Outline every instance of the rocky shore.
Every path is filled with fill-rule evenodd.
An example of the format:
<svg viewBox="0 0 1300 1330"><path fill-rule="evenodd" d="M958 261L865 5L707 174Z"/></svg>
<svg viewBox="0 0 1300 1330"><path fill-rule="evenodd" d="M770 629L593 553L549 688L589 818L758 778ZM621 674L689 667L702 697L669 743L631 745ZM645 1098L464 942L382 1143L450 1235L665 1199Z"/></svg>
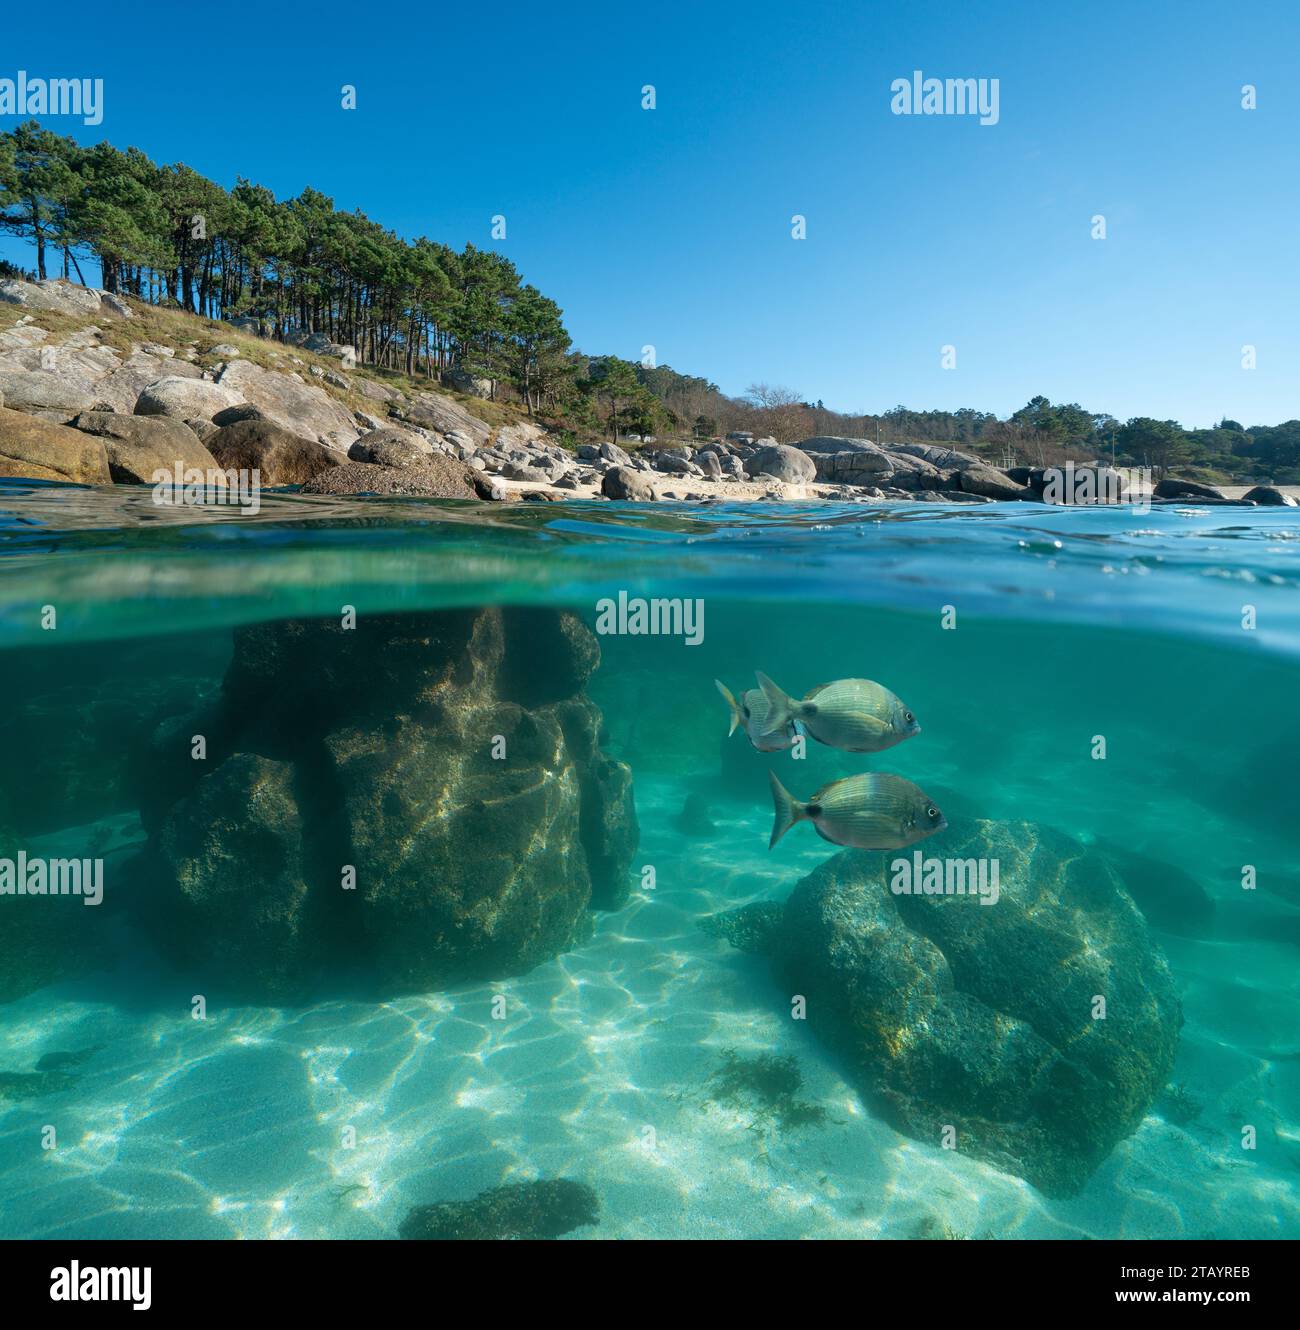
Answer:
<svg viewBox="0 0 1300 1330"><path fill-rule="evenodd" d="M1001 470L976 456L940 445L815 436L793 445L742 436L696 443L562 445L522 413L495 407L493 424L451 394L420 380L359 371L354 350L314 333L291 345L265 341L236 326L218 336L198 318L187 321L197 335L172 344L122 335L137 313L119 296L54 280L37 283L0 280L0 476L89 484L147 484L159 470L258 471L262 486L301 486L304 494L428 496L488 500L746 501L931 502L979 504L1001 501L1052 501L1042 469ZM1292 494L1258 486L1237 497L1191 482L1162 479L1148 497L1155 503L1295 504ZM1122 493L1124 477L1095 467L1091 479Z"/></svg>

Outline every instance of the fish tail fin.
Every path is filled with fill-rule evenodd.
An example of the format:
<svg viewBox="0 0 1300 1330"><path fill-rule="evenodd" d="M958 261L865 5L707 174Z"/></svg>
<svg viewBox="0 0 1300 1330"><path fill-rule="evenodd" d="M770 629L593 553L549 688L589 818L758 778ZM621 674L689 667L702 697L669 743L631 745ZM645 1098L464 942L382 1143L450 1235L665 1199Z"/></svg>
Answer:
<svg viewBox="0 0 1300 1330"><path fill-rule="evenodd" d="M763 737L784 731L794 718L795 702L765 674L756 670L755 678L769 706L768 724L762 733Z"/></svg>
<svg viewBox="0 0 1300 1330"><path fill-rule="evenodd" d="M731 716L728 737L732 735L742 720L741 708L733 695L720 680L715 679L715 685L730 709Z"/></svg>
<svg viewBox="0 0 1300 1330"><path fill-rule="evenodd" d="M769 850L773 848L786 832L796 823L807 818L807 814L804 809L781 784L775 773L768 771L774 805L774 823L769 844Z"/></svg>

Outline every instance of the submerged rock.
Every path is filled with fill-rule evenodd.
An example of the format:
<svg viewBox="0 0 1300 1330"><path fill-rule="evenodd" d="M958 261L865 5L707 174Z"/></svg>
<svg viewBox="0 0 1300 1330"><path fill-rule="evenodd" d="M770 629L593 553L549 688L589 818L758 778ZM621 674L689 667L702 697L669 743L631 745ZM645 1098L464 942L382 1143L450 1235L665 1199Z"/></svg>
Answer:
<svg viewBox="0 0 1300 1330"><path fill-rule="evenodd" d="M710 929L770 958L774 974L787 992L805 996L810 1028L844 1055L859 1087L903 1133L938 1146L946 1127L956 1129L956 1148L1025 1178L1049 1196L1073 1196L1119 1142L1134 1131L1169 1078L1182 1016L1169 971L1113 862L1056 832L1029 824L958 823L934 850L953 860L999 860L1000 898L989 906L973 895L894 895L889 888L889 864L899 856L848 850L830 859L798 885L778 917L770 905L754 906L711 920Z"/></svg>
<svg viewBox="0 0 1300 1330"><path fill-rule="evenodd" d="M219 702L210 710L162 724L139 774L142 818L151 835L148 861L155 884L149 915L162 946L181 959L213 961L232 988L256 995L291 996L306 992L321 974L347 968L387 993L434 989L458 980L520 973L568 948L585 930L590 906L614 908L626 898L637 833L629 770L600 751L600 714L584 690L599 661L598 641L574 616L550 610L490 609L363 618L347 632L334 621L283 621L240 630ZM207 761L189 757L194 734L207 738Z"/></svg>
<svg viewBox="0 0 1300 1330"><path fill-rule="evenodd" d="M411 1209L399 1229L402 1240L534 1240L555 1239L577 1228L599 1223L599 1199L588 1185L564 1179L556 1179L509 1185L485 1191L471 1201L438 1203Z"/></svg>

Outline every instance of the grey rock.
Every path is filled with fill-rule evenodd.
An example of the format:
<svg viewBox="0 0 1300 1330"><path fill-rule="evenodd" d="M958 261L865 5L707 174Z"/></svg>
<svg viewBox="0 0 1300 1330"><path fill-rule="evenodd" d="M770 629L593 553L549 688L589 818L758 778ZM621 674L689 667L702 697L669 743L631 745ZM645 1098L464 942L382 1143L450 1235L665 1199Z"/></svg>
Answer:
<svg viewBox="0 0 1300 1330"><path fill-rule="evenodd" d="M800 442L797 446L802 451L823 454L836 454L844 452L865 452L877 454L884 454L884 448L873 441L839 436L814 436Z"/></svg>
<svg viewBox="0 0 1300 1330"><path fill-rule="evenodd" d="M616 444L605 440L599 446L599 458L619 466L627 466L631 464L632 459L628 453Z"/></svg>
<svg viewBox="0 0 1300 1330"><path fill-rule="evenodd" d="M303 343L304 348L317 354L338 359L344 368L353 369L356 364L356 350L354 345L333 343L324 333L312 333Z"/></svg>
<svg viewBox="0 0 1300 1330"><path fill-rule="evenodd" d="M1032 500L1036 497L1032 488L1017 484L1006 474L972 459L973 464L956 471L957 488L966 494L984 497L993 500Z"/></svg>
<svg viewBox="0 0 1300 1330"><path fill-rule="evenodd" d="M386 402L398 402L403 400L400 393L391 388L367 378L362 377L355 380L351 386L362 395L373 401Z"/></svg>
<svg viewBox="0 0 1300 1330"><path fill-rule="evenodd" d="M459 403L443 394L424 392L414 394L411 399L390 405L390 411L397 419L430 429L449 437L455 432L462 433L475 447L484 447L493 433L487 423L473 416Z"/></svg>
<svg viewBox="0 0 1300 1330"><path fill-rule="evenodd" d="M168 375L145 387L140 394L134 406L134 414L168 416L182 421L187 418L211 418L224 409L240 403L243 399L238 392L226 385L177 375Z"/></svg>
<svg viewBox="0 0 1300 1330"><path fill-rule="evenodd" d="M787 483L808 484L816 480L816 465L803 451L787 445L773 444L758 451L745 465L745 473L752 478L765 474Z"/></svg>
<svg viewBox="0 0 1300 1330"><path fill-rule="evenodd" d="M502 469L502 474L508 479L527 482L539 482L548 483L551 478L549 471L536 466L515 462L509 462Z"/></svg>
<svg viewBox="0 0 1300 1330"><path fill-rule="evenodd" d="M474 375L460 369L454 369L447 376L450 386L464 394L486 400L492 397L494 386L493 381L489 378Z"/></svg>
<svg viewBox="0 0 1300 1330"><path fill-rule="evenodd" d="M198 367L182 362L170 361L135 350L127 359L97 383L92 409L99 411L109 410L128 415L133 414L141 393L149 386L164 377L202 379L202 374Z"/></svg>
<svg viewBox="0 0 1300 1330"><path fill-rule="evenodd" d="M259 406L268 418L288 431L344 452L361 434L350 412L323 389L302 383L287 375L264 369L246 360L240 360L225 366L218 380L219 385L237 395L237 399Z"/></svg>
<svg viewBox="0 0 1300 1330"><path fill-rule="evenodd" d="M46 279L33 284L19 279L7 278L0 280L0 302L15 304L31 309L71 315L98 314L102 308L102 292L55 279Z"/></svg>
<svg viewBox="0 0 1300 1330"><path fill-rule="evenodd" d="M987 462L977 457L943 445L919 443L886 444L889 452L920 458L942 471L963 471L969 469L990 469Z"/></svg>
<svg viewBox="0 0 1300 1330"><path fill-rule="evenodd" d="M495 442L498 447L507 448L518 447L528 449L546 439L546 431L541 427L531 422L523 421L501 427L496 434Z"/></svg>
<svg viewBox="0 0 1300 1330"><path fill-rule="evenodd" d="M699 469L683 456L679 454L666 452L659 452L654 459L655 469L668 474L687 475L699 475Z"/></svg>
<svg viewBox="0 0 1300 1330"><path fill-rule="evenodd" d="M626 467L616 466L605 472L601 484L601 492L605 497L616 500L639 501L654 500L655 494L653 484L642 475Z"/></svg>

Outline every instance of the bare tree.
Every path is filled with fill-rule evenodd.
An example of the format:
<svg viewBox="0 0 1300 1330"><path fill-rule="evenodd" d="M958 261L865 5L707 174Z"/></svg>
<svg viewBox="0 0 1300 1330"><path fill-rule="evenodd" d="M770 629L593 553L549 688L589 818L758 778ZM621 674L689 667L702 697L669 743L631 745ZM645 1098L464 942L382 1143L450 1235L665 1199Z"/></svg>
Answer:
<svg viewBox="0 0 1300 1330"><path fill-rule="evenodd" d="M760 383L751 384L746 390L745 399L756 412L758 427L781 442L789 442L808 435L812 412L798 392L779 385Z"/></svg>

